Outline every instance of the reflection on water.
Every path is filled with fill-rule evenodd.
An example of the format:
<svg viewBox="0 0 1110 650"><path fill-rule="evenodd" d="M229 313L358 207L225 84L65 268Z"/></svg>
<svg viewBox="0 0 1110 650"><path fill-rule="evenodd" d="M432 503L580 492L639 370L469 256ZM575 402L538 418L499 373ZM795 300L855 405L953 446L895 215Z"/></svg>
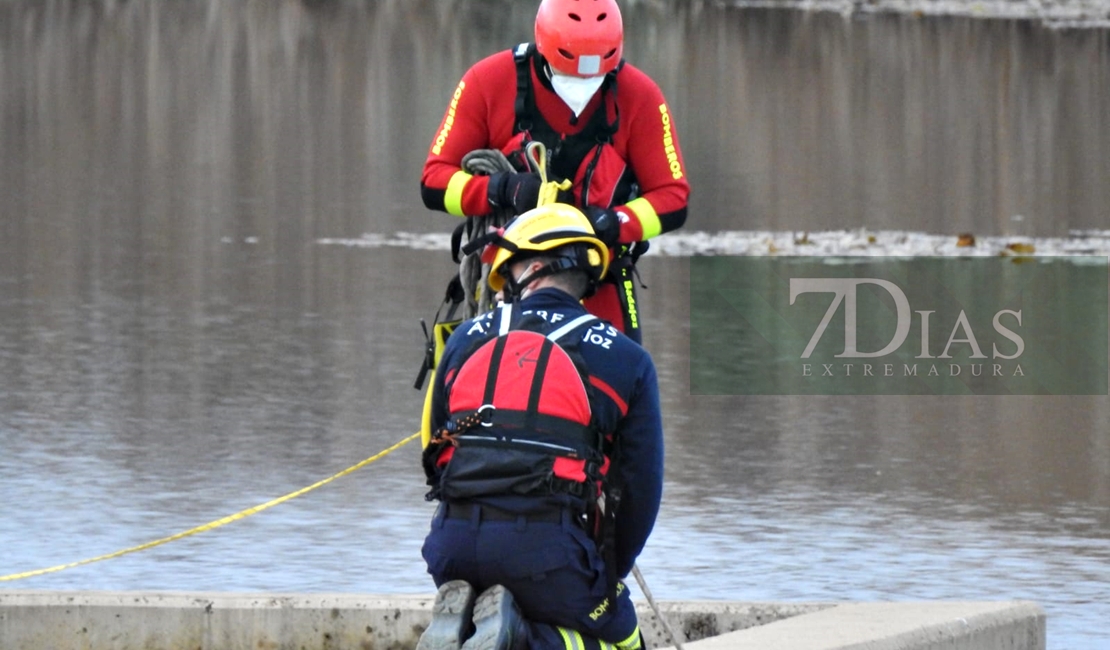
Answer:
<svg viewBox="0 0 1110 650"><path fill-rule="evenodd" d="M365 2L9 2L0 3L0 486L0 575L73 561L156 539L272 499L334 474L411 433L422 396L410 387L420 358L418 317L431 318L452 265L443 252L319 245L322 238L446 230L452 221L422 209L417 192L420 164L451 89L470 60L527 37L535 7L509 1L417 0ZM1110 408L1105 397L692 397L689 379L689 260L655 255L643 262L645 339L660 368L669 441L665 511L640 565L659 598L794 599L1029 598L1047 607L1051 648L1087 648L1105 640L1109 611L1096 590L1110 580ZM839 16L660 2L627 6L628 56L658 78L674 107L694 184L690 230L892 228L947 233L1061 235L1074 228L1106 228L1110 170L1110 50L1107 31L1053 31L1022 23L886 16L846 21ZM4 585L13 588L428 592L418 549L428 517L415 448L407 447L349 477L222 529L117 559Z"/></svg>

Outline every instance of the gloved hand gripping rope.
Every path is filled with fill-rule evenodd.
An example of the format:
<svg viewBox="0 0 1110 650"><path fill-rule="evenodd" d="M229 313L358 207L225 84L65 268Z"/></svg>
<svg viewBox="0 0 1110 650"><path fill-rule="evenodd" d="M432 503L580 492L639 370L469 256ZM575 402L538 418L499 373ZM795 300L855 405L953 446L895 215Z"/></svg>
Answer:
<svg viewBox="0 0 1110 650"><path fill-rule="evenodd" d="M493 295L485 280L488 276L489 264L482 264L480 253L460 255L458 261L459 265L459 275L466 298L466 309L462 318L468 319L485 312L493 307ZM474 150L462 158L462 169L470 174L494 176L499 173L511 173L515 171L506 157L501 151L493 149ZM471 240L492 229L501 228L515 215L511 208L497 208L488 215L479 217L469 217L461 227L460 251Z"/></svg>
<svg viewBox="0 0 1110 650"><path fill-rule="evenodd" d="M461 166L467 173L490 176L490 202L495 208L489 215L469 218L461 227L457 250L463 250L469 242L489 232L504 227L515 215L539 206L557 202L560 191L569 190L572 184L568 179L561 182L547 180L547 148L540 142L530 142L525 149L525 159L530 167L528 172L518 172L502 152L494 149L474 150L463 157ZM486 281L490 265L481 263L480 251L459 255L460 276L467 302L467 309L463 316L468 319L493 308L493 296Z"/></svg>

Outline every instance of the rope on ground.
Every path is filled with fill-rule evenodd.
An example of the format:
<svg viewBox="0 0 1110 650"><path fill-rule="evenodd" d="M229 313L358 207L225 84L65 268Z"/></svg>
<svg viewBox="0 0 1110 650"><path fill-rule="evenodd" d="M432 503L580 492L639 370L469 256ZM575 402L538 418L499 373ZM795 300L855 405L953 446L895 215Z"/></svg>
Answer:
<svg viewBox="0 0 1110 650"><path fill-rule="evenodd" d="M645 580L637 564L633 564L632 572L649 605L673 643L676 650L684 650L683 645L679 638L660 609L647 585ZM604 515L605 511L605 499L599 497L597 504L601 514Z"/></svg>
<svg viewBox="0 0 1110 650"><path fill-rule="evenodd" d="M651 608L669 636L676 650L684 650L683 645L665 617L663 615L646 584L638 565L633 565L633 573L639 586Z"/></svg>
<svg viewBox="0 0 1110 650"><path fill-rule="evenodd" d="M384 450L340 472L306 487L267 502L194 528L166 537L111 553L47 568L8 575L0 576L0 582L11 581L43 575L118 557L158 546L203 532L212 530L242 519L305 494L334 481L378 460L421 436L418 431Z"/></svg>

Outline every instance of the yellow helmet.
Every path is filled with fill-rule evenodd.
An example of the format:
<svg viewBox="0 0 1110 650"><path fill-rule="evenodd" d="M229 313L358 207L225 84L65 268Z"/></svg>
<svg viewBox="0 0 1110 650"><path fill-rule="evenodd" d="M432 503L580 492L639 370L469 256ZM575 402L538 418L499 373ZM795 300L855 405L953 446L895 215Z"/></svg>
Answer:
<svg viewBox="0 0 1110 650"><path fill-rule="evenodd" d="M489 285L495 291L501 291L505 284L509 260L526 256L532 256L550 251L556 256L569 260L546 272L550 273L577 268L586 271L592 283L598 281L607 271L610 259L609 250L596 235L591 223L581 211L573 206L561 203L550 203L525 212L512 220L492 245L496 247L488 278Z"/></svg>

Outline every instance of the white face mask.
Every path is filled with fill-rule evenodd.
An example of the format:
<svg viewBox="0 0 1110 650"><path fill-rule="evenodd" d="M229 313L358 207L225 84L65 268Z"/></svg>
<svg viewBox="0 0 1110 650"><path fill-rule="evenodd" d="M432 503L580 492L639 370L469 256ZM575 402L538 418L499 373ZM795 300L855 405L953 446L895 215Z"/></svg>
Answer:
<svg viewBox="0 0 1110 650"><path fill-rule="evenodd" d="M579 116L604 81L604 76L582 77L570 76L553 72L551 79L552 85L556 93L574 113L575 117Z"/></svg>

